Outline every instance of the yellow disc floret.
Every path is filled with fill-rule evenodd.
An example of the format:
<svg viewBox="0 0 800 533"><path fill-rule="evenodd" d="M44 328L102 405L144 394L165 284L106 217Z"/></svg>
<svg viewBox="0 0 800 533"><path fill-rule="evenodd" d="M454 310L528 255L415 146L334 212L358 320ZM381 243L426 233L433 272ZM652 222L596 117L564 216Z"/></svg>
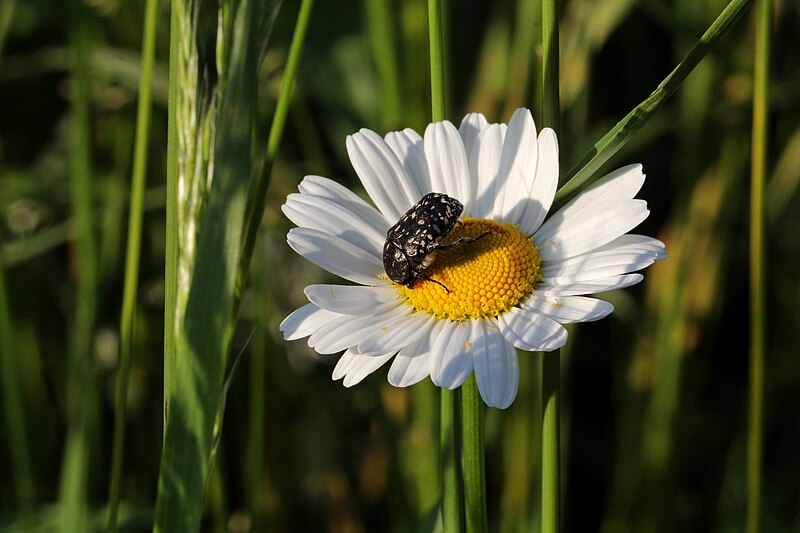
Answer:
<svg viewBox="0 0 800 533"><path fill-rule="evenodd" d="M416 310L431 313L438 317L453 320L494 317L512 308L532 292L542 277L538 252L530 238L514 226L483 219L460 219L449 235L440 243L445 246L463 237L481 238L474 241L459 243L454 246L436 251L433 261L423 274L439 283L419 279L412 288L398 285L401 296L407 298Z"/></svg>

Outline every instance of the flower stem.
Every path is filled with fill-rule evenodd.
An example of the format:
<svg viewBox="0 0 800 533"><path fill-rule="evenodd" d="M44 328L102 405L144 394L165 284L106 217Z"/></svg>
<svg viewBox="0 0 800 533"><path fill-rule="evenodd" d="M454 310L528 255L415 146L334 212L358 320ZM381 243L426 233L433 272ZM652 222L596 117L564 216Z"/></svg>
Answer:
<svg viewBox="0 0 800 533"><path fill-rule="evenodd" d="M441 388L440 419L440 444L442 483L442 492L441 509L444 532L460 532L464 530L463 484L460 463L460 444L459 439L460 407L459 403L460 392ZM445 120L446 116L442 9L442 0L428 0L431 98L431 114L433 122Z"/></svg>
<svg viewBox="0 0 800 533"><path fill-rule="evenodd" d="M541 533L555 533L559 532L560 513L560 353L557 351L552 353L542 354L542 450ZM542 37L543 69L542 74L543 126L552 128L558 131L560 127L558 10L557 0L542 0Z"/></svg>
<svg viewBox="0 0 800 533"><path fill-rule="evenodd" d="M757 533L760 529L762 469L762 451L765 339L764 219L763 200L765 177L767 171L769 76L771 20L771 0L759 0L756 22L752 141L751 173L750 270L750 337L750 399L747 464L747 533Z"/></svg>
<svg viewBox="0 0 800 533"><path fill-rule="evenodd" d="M430 64L431 102L431 114L433 122L445 120L446 116L444 56L443 39L442 0L428 0L429 29Z"/></svg>
<svg viewBox="0 0 800 533"><path fill-rule="evenodd" d="M122 490L122 462L124 450L125 425L127 406L128 386L131 364L135 307L138 282L139 261L141 242L145 179L151 108L152 86L155 56L155 43L158 9L156 0L147 0L145 15L142 51L142 63L137 116L135 147L131 189L123 298L121 318L121 347L120 362L117 377L112 463L110 480L109 501L108 532L117 532L117 516Z"/></svg>
<svg viewBox="0 0 800 533"><path fill-rule="evenodd" d="M462 474L460 466L459 431L458 425L460 408L459 401L460 392L441 388L440 419L440 445L442 476L442 499L441 508L443 524L443 530L449 532L464 532Z"/></svg>
<svg viewBox="0 0 800 533"><path fill-rule="evenodd" d="M461 414L462 426L464 494L466 530L471 533L488 531L486 502L484 455L484 435L483 404L479 393L475 376L471 375L461 388Z"/></svg>
<svg viewBox="0 0 800 533"><path fill-rule="evenodd" d="M549 127L559 132L560 128L559 70L559 48L558 9L557 0L542 0L542 48L543 56L542 60L543 108L543 127Z"/></svg>
<svg viewBox="0 0 800 533"><path fill-rule="evenodd" d="M560 513L560 459L559 455L560 439L560 353L542 353L542 489L541 493L542 503L542 520L541 529L542 533L555 533L559 531Z"/></svg>

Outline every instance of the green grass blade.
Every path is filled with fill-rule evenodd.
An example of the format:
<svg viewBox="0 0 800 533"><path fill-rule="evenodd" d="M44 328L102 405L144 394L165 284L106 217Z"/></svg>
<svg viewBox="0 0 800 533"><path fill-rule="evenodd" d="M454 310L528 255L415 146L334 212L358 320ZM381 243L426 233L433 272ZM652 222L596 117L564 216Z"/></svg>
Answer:
<svg viewBox="0 0 800 533"><path fill-rule="evenodd" d="M62 531L85 531L88 518L88 475L90 459L90 436L96 403L93 379L91 372L92 343L98 293L97 250L93 229L93 213L89 92L89 75L87 65L89 42L86 14L82 5L76 1L71 7L73 19L70 38L71 69L75 92L72 100L70 121L72 146L71 157L71 202L75 213L73 230L75 241L76 306L74 328L69 356L66 398L67 433L65 441L59 492L60 509L59 526Z"/></svg>
<svg viewBox="0 0 800 533"><path fill-rule="evenodd" d="M443 11L442 0L428 0L428 9L429 41L430 50L431 118L433 122L444 121L447 117L447 109L445 79L445 64L443 34Z"/></svg>
<svg viewBox="0 0 800 533"><path fill-rule="evenodd" d="M120 359L117 377L115 414L109 496L108 530L113 533L117 530L117 517L122 490L122 471L129 376L131 365L136 296L138 291L139 261L140 256L148 142L150 125L153 74L155 59L155 47L157 20L157 0L147 0L145 11L144 32L142 51L142 76L140 81L133 168L129 209L128 232L125 267L125 276L120 327Z"/></svg>
<svg viewBox="0 0 800 533"><path fill-rule="evenodd" d="M251 168L251 141L255 111L257 76L265 41L261 31L263 5L253 0L244 0L236 6L230 34L221 37L224 46L230 46L219 102L214 145L208 147L213 153L213 178L200 216L194 267L186 298L186 307L181 326L174 339L174 354L170 361L166 422L154 530L171 532L196 531L199 527L214 443L219 430L218 417L222 403L224 371L234 324L235 293ZM175 305L181 306L179 293Z"/></svg>
<svg viewBox="0 0 800 533"><path fill-rule="evenodd" d="M392 2L388 0L367 0L366 5L367 20L374 61L380 82L381 92L381 129L386 130L396 128L400 126L402 111L397 54L395 48L394 27L392 21Z"/></svg>
<svg viewBox="0 0 800 533"><path fill-rule="evenodd" d="M766 297L764 226L764 190L767 172L771 21L772 15L771 0L759 0L756 22L756 39L754 81L751 162L750 249L750 391L747 466L747 513L746 532L757 533L761 528L761 505L763 450L764 370L765 351Z"/></svg>
<svg viewBox="0 0 800 533"><path fill-rule="evenodd" d="M3 416L8 429L8 441L13 468L18 510L23 519L29 516L34 497L34 485L31 462L28 433L23 406L23 398L20 388L20 374L16 358L20 355L16 347L10 302L6 288L5 271L0 267L0 383L2 387Z"/></svg>
<svg viewBox="0 0 800 533"><path fill-rule="evenodd" d="M700 61L707 55L718 40L726 33L747 9L753 0L732 0L688 53L681 63L671 72L647 98L630 112L596 143L562 178L567 181L557 192L555 201L560 205L582 185L594 175L606 161L610 158L638 131L648 122L653 115L677 89Z"/></svg>
<svg viewBox="0 0 800 533"><path fill-rule="evenodd" d="M248 209L241 258L238 266L237 285L237 300L241 298L252 258L258 232L263 217L271 174L275 161L282 137L291 98L293 82L296 75L313 5L313 0L303 0L297 19L284 75L269 134L265 158L262 164L262 169L257 177L252 200Z"/></svg>

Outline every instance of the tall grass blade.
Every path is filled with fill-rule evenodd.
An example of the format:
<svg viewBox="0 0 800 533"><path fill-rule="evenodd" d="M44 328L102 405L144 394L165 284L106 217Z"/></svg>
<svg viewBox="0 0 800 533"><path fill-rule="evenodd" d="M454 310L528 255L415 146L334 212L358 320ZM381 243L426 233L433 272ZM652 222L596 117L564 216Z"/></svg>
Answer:
<svg viewBox="0 0 800 533"><path fill-rule="evenodd" d="M66 411L67 427L59 491L60 510L59 525L62 531L86 531L88 516L87 499L91 428L93 424L96 395L92 372L92 343L98 293L97 250L93 228L93 210L90 138L89 77L87 62L89 43L86 15L80 2L74 1L70 7L72 22L70 38L71 72L74 85L70 120L72 147L70 166L71 178L71 200L74 211L75 267L75 317L67 368Z"/></svg>
<svg viewBox="0 0 800 533"><path fill-rule="evenodd" d="M596 143L563 177L566 182L557 192L555 202L561 206L568 197L577 192L580 186L592 177L603 165L610 158L648 122L653 115L677 89L694 68L709 52L715 44L733 25L747 9L753 0L732 0L692 48L681 62L659 85L647 98L630 112Z"/></svg>
<svg viewBox="0 0 800 533"><path fill-rule="evenodd" d="M147 152L150 124L153 73L155 60L155 44L157 21L157 0L147 0L145 11L141 70L142 76L140 80L133 168L130 197L127 241L122 309L120 323L120 356L116 387L114 431L110 480L108 530L113 533L117 530L117 517L122 490L122 472L129 377L132 357L134 321L138 283L146 175Z"/></svg>
<svg viewBox="0 0 800 533"><path fill-rule="evenodd" d="M262 221L272 171L283 134L291 98L294 79L296 75L313 5L313 0L303 0L298 15L285 71L268 138L266 153L261 166L261 171L257 173L254 189L247 213L241 257L239 262L236 288L237 304L242 295L249 270L258 231Z"/></svg>
<svg viewBox="0 0 800 533"><path fill-rule="evenodd" d="M175 224L174 232L179 244L182 232L196 232L196 248L192 256L171 258L173 273L176 277L171 298L175 311L165 328L172 341L165 341L165 430L154 531L195 531L199 528L206 486L214 448L221 426L224 373L235 318L236 284L251 171L251 141L255 112L258 69L266 46L265 24L271 7L256 1L244 0L223 8L218 36L216 57L220 68L217 95L219 112L201 114L196 122L192 122L197 86L180 77L196 75L196 71L186 67L195 57L191 17L195 6L191 2L173 9L181 18L172 28L183 33L174 37L188 42L173 41L172 58L176 53L184 68L176 74L181 91L186 91L187 98L174 104L188 106L189 113L182 119L180 107L170 114L176 120L171 139L178 142L177 162L195 160L187 157L186 142L201 162L213 160L213 173L202 205L187 226L181 226L181 212L167 220ZM197 196L181 198L182 186L202 187L202 183L190 184L179 182L169 186L179 205L168 205L168 210L185 208L182 202L200 201ZM205 144L192 144L188 137L196 133L191 126L203 128L207 123L214 134L203 138ZM180 179L181 166L170 160L171 180ZM190 279L181 263L185 258L191 267Z"/></svg>
<svg viewBox="0 0 800 533"><path fill-rule="evenodd" d="M3 417L8 429L8 441L14 473L14 482L19 514L24 518L28 517L34 497L34 487L28 433L23 406L24 402L20 387L20 375L17 361L18 353L16 346L10 301L6 285L5 270L0 266L0 385L2 389L2 405Z"/></svg>
<svg viewBox="0 0 800 533"><path fill-rule="evenodd" d="M764 190L767 171L771 20L772 15L771 0L759 0L756 22L755 51L751 169L750 234L750 388L747 469L747 513L746 532L757 533L761 528L761 505L763 450L764 370L765 351L766 297L764 227Z"/></svg>

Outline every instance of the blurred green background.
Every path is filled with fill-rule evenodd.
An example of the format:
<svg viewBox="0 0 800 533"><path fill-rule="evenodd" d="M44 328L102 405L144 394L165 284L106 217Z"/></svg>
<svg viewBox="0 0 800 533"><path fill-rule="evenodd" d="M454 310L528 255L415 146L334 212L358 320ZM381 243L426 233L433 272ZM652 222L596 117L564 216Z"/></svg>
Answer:
<svg viewBox="0 0 800 533"><path fill-rule="evenodd" d="M649 178L639 196L649 201L651 216L637 231L664 240L670 258L648 269L640 287L601 295L617 307L609 319L572 328L563 359L562 480L564 531L740 531L744 530L748 371L748 204L754 21L748 12L659 113L605 168L641 161ZM431 525L439 495L437 390L428 381L408 389L391 388L382 369L351 390L329 379L337 356L318 356L301 341L284 343L277 326L287 314L304 303L303 287L332 278L290 251L284 240L290 225L278 208L306 174L323 174L363 193L345 154L344 137L364 126L382 133L407 126L422 132L429 119L426 2L419 0L316 2L283 140L273 174L266 215L231 352L242 362L231 378L222 439L207 491L204 531L419 531ZM56 529L58 503L67 501L73 477L63 470L71 404L75 399L69 375L82 374L82 399L90 398L86 504L98 531L105 528L127 216L144 10L144 0L2 0L0 7L0 236L5 294L1 294L3 396L0 417L0 529ZM768 532L800 531L800 221L797 188L800 177L800 4L776 1L772 68L770 172L766 198L768 291L763 526ZM561 3L561 165L564 172L667 75L726 4L716 0L568 0ZM169 3L159 5L153 120L149 137L146 206L129 400L121 523L124 531L146 531L152 523L162 439L165 225ZM540 6L536 0L451 2L447 31L450 119L457 123L466 112L481 111L492 121L507 121L515 107L527 106L540 118ZM511 409L486 411L488 504L491 531L533 531L538 527L539 411L537 355L521 353L521 390ZM83 259L73 243L74 206L69 181L78 151L89 157L94 229L98 247L96 317L91 332L91 360L76 363L69 355L76 331L76 267ZM279 12L261 73L257 138L267 136L299 3L286 0ZM86 31L89 136L77 140L70 123L77 86L69 68L78 24Z"/></svg>

